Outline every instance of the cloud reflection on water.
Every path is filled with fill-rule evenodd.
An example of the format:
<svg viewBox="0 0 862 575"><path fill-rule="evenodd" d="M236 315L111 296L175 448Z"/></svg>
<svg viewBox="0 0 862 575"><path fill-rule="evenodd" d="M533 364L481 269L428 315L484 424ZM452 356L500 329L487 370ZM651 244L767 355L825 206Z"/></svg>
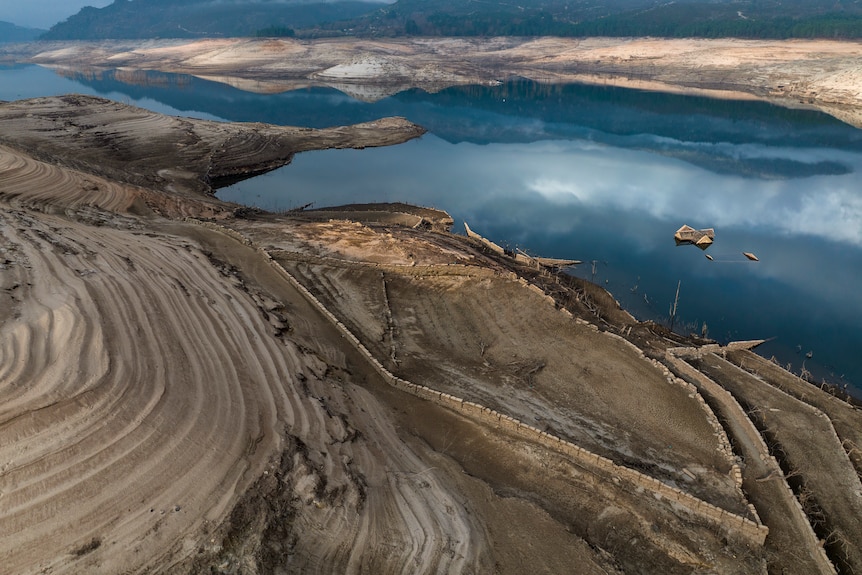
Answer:
<svg viewBox="0 0 862 575"><path fill-rule="evenodd" d="M862 132L815 111L783 109L763 103L726 101L590 86L559 86L517 82L495 87L454 87L431 95L414 89L374 103L360 102L333 90L312 89L282 94L253 94L197 78L154 74L151 82L123 83L124 74L109 73L62 78L42 67L1 67L0 100L73 92L97 94L174 115L319 127L367 121L390 115L402 115L430 129L423 139L391 148L300 153L289 167L221 191L219 197L271 209L292 208L314 201L317 207L354 202L405 201L447 209L459 224L465 220L487 237L546 256L598 261L596 281L606 286L637 318L661 320L681 279L681 320L694 327L707 320L711 335L720 339L778 337L762 350L795 362L796 345L817 351L809 369L821 364L824 373L847 373L851 382L862 383L861 331L855 319L862 316L862 301L857 288L862 262L862 200L859 196ZM675 248L671 235L682 223L718 229L710 263L697 248ZM753 250L762 260L753 265L740 255ZM589 265L573 273L590 278Z"/></svg>
<svg viewBox="0 0 862 575"><path fill-rule="evenodd" d="M862 204L859 157L845 152L831 152L855 168L850 174L782 180L756 180L713 173L681 161L646 152L597 146L591 143L585 146L577 142L554 142L525 153L524 163L509 157L506 167L522 178L524 188L558 204L576 203L583 207L623 209L648 215L659 220L681 219L699 221L714 227L751 227L768 228L776 233L792 235L808 235L862 247ZM828 155L829 151L817 150L811 156ZM790 150L791 155L803 154L802 150ZM777 157L777 150L767 152Z"/></svg>
<svg viewBox="0 0 862 575"><path fill-rule="evenodd" d="M754 179L712 172L684 161L642 149L622 148L587 140L502 144L450 143L428 134L420 140L391 148L316 152L297 156L293 164L275 173L219 192L220 197L248 203L253 198L263 207L290 207L314 201L316 207L363 201L405 201L447 209L456 220L459 233L462 220L496 241L552 257L567 257L599 262L597 281L606 285L638 318L661 318L678 279L683 280L684 313L690 323L708 322L714 336L729 339L779 336L778 353L793 354L796 345L830 346L839 357L818 349L818 360L841 364L840 356L854 353L841 348L859 339L859 330L849 318L862 316L855 277L862 268L862 199L858 196L860 155L845 151L815 150L811 157L836 157L854 170L846 175L773 180ZM716 243L709 251L716 261L707 261L700 249L675 246L671 234L682 224L716 228ZM803 157L805 149L769 150L749 146L737 154ZM745 259L741 251L754 251L762 260L755 264ZM798 314L803 307L818 311L814 315ZM591 277L584 267L576 275Z"/></svg>

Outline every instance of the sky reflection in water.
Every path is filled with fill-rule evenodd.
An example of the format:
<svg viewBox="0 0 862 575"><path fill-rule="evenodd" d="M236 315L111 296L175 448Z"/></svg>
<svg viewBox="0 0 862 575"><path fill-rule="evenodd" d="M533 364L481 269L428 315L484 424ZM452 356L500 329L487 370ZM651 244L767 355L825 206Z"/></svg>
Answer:
<svg viewBox="0 0 862 575"><path fill-rule="evenodd" d="M455 216L459 233L464 221L494 240L546 256L598 261L596 278L640 319L665 319L679 279L682 283L679 314L692 330L699 332L704 321L711 336L723 340L776 337L760 351L768 356L775 354L798 370L807 351L815 354L805 365L823 377L856 381L860 329L854 319L862 316L862 304L857 283L862 264L862 208L859 153L824 149L767 150L754 145L737 151L740 155L782 157L809 163L823 157L851 168L844 175L783 179L761 179L716 173L654 151L614 147L585 140L503 144L448 143L433 135L387 150L335 150L298 155L289 167L219 192L221 198L271 209L286 209L314 201L316 207L351 202L404 200L445 209ZM671 236L680 224L717 228L716 242L708 251L714 262L694 247L676 247ZM573 273L582 277L593 276L589 263ZM756 252L761 262L749 262L741 252Z"/></svg>
<svg viewBox="0 0 862 575"><path fill-rule="evenodd" d="M73 92L95 94L173 115L318 127L366 121L391 114L404 116L430 129L422 139L392 148L314 152L297 155L291 166L219 191L221 198L271 209L286 209L312 202L318 207L354 202L404 201L446 209L456 220L456 232L463 233L463 221L497 242L547 256L596 261L595 281L606 286L637 318L665 321L677 284L681 280L679 312L684 328L699 332L706 322L710 336L724 342L735 339L776 338L758 349L766 358L774 354L798 372L803 360L816 377L853 385L862 397L862 327L862 299L857 288L862 266L862 132L821 113L780 108L763 103L714 100L591 86L544 86L522 81L495 87L461 87L430 95L415 89L374 103L360 102L333 90L315 89L260 96L187 76L137 75L134 84L123 83L112 73L66 78L32 67L0 68L0 100ZM671 235L682 224L717 228L711 262L695 247L676 247ZM581 277L594 277L589 262L572 272ZM756 252L761 262L746 261L742 251Z"/></svg>

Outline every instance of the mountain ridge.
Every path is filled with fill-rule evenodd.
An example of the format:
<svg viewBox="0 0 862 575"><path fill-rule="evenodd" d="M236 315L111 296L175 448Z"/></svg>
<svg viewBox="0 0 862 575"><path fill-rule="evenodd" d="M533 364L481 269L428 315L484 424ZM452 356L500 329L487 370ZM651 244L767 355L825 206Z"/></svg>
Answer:
<svg viewBox="0 0 862 575"><path fill-rule="evenodd" d="M69 40L262 36L299 36L308 38L345 35L379 37L418 36L563 36L570 37L615 36L699 37L706 38L731 37L773 39L796 38L824 38L847 39L862 38L862 0L683 0L676 2L649 0L533 0L528 6L502 1L458 0L398 0L392 4L364 1L288 0L284 2L235 0L215 3L207 0L117 0L103 8L87 7L65 21L55 25L42 38L48 40Z"/></svg>
<svg viewBox="0 0 862 575"><path fill-rule="evenodd" d="M292 36L295 28L319 27L330 22L354 18L376 9L380 3L360 0L329 1L249 2L240 1L215 3L203 0L182 0L178 1L152 0L131 2L127 0L117 0L104 8L86 7L66 20L55 25L41 37L46 40L140 39L149 38L180 38L266 36Z"/></svg>

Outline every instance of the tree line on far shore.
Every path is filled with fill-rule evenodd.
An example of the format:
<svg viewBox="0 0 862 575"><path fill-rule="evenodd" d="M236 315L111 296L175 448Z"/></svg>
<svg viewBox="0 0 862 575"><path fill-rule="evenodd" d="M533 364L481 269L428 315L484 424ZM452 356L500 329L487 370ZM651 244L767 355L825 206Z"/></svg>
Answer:
<svg viewBox="0 0 862 575"><path fill-rule="evenodd" d="M802 18L778 17L767 19L724 18L690 19L663 17L646 18L623 15L576 23L561 21L548 13L538 12L515 18L505 13L485 14L469 19L445 13L437 13L424 17L407 19L404 23L403 36L536 36L587 37L641 37L646 36L684 38L713 38L730 37L756 39L821 38L838 39L862 39L862 15L840 14L828 14Z"/></svg>
<svg viewBox="0 0 862 575"><path fill-rule="evenodd" d="M206 0L116 0L104 8L85 7L77 14L51 28L42 38L48 40L69 40L251 36L308 38L345 35L383 37L412 36L496 36L629 37L633 36L772 39L803 38L862 39L862 3L852 0L679 0L675 3L656 0L534 0L522 6L502 0L399 0L389 5L366 0L255 2L248 0L222 0L216 4Z"/></svg>

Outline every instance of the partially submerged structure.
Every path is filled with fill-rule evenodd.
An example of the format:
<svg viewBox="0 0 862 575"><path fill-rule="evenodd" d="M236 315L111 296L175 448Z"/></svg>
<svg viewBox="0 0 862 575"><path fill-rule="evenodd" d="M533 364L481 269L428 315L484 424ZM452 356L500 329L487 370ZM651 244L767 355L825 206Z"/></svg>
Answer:
<svg viewBox="0 0 862 575"><path fill-rule="evenodd" d="M583 262L580 260L549 258L532 256L519 249L513 250L506 249L474 232L465 221L464 223L467 236L478 241L496 253L509 257L522 264L529 265L538 268L539 266L554 269L560 269L577 265Z"/></svg>
<svg viewBox="0 0 862 575"><path fill-rule="evenodd" d="M709 228L697 230L687 225L684 225L678 229L674 235L676 245L695 245L703 250L707 249L713 243L714 239L715 233L713 228Z"/></svg>

